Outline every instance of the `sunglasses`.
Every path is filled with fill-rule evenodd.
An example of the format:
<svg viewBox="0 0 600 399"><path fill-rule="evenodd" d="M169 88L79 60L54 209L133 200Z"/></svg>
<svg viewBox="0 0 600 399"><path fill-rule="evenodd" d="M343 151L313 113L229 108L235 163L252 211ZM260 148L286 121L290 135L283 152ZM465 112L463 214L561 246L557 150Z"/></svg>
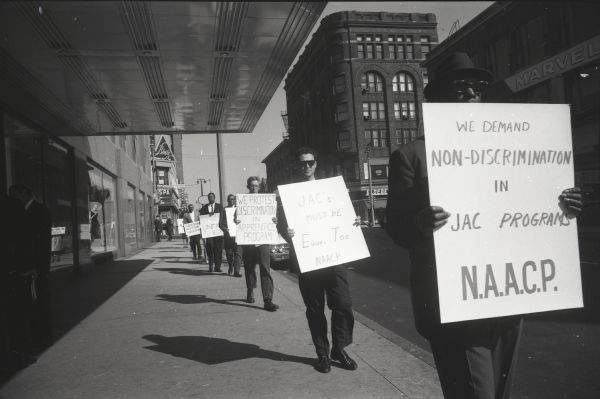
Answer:
<svg viewBox="0 0 600 399"><path fill-rule="evenodd" d="M309 167L313 167L315 164L315 160L308 160L306 161L298 161L298 164L302 167L308 166Z"/></svg>
<svg viewBox="0 0 600 399"><path fill-rule="evenodd" d="M483 80L463 79L460 79L452 81L452 86L455 92L462 93L468 90L470 87L474 92L481 93L488 84L488 82Z"/></svg>

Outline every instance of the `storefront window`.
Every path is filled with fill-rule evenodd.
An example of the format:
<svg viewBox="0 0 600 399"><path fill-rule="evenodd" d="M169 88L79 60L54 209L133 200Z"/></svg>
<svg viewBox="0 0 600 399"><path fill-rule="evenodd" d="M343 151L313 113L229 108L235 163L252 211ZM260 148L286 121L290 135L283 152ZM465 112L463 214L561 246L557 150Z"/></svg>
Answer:
<svg viewBox="0 0 600 399"><path fill-rule="evenodd" d="M73 214L73 177L70 151L59 143L48 138L43 146L44 170L43 168L45 187L45 203L49 210L52 220L52 238L51 249L52 253L51 262L51 267L73 265L73 230L72 226Z"/></svg>
<svg viewBox="0 0 600 399"><path fill-rule="evenodd" d="M114 251L117 249L116 209L115 199L116 195L114 178L92 165L88 163L89 179L89 207L90 235L92 254L95 254Z"/></svg>
<svg viewBox="0 0 600 399"><path fill-rule="evenodd" d="M36 200L44 204L48 209L52 220L51 243L51 267L73 265L73 182L72 155L67 147L45 136L40 132L10 115L4 115L4 125L6 152L6 176L8 185L21 184L31 188Z"/></svg>
<svg viewBox="0 0 600 399"><path fill-rule="evenodd" d="M144 193L140 191L137 193L138 197L138 206L137 208L139 213L138 222L139 244L140 249L145 241L145 216L144 197Z"/></svg>
<svg viewBox="0 0 600 399"><path fill-rule="evenodd" d="M127 185L126 190L126 206L124 214L125 240L126 249L126 253L130 253L134 249L137 247L136 217L135 206L135 190L133 186Z"/></svg>

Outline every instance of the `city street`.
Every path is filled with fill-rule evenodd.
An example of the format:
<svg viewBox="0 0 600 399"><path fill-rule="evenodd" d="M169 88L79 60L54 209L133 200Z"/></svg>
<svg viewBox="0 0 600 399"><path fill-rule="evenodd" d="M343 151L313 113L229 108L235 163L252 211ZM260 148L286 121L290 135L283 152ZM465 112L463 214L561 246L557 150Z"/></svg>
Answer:
<svg viewBox="0 0 600 399"><path fill-rule="evenodd" d="M512 398L517 399L597 399L600 395L600 319L599 292L593 285L600 277L598 265L583 264L582 269L585 308L528 315L525 319L517 369L517 375ZM372 258L354 262L350 267L350 282L355 310L361 314L420 348L429 351L428 343L415 331L410 302L408 275L409 263L407 251L393 244L383 229L364 230Z"/></svg>

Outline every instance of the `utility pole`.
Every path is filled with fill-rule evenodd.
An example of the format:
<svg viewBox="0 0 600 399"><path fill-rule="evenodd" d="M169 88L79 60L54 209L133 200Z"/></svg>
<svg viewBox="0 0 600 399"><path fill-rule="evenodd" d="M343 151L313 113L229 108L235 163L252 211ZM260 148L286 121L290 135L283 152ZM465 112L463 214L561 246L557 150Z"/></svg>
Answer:
<svg viewBox="0 0 600 399"><path fill-rule="evenodd" d="M369 189L370 214L370 222L372 228L375 224L374 204L373 193L372 182L371 171L371 167L370 158L371 146L370 144L366 146L367 162L368 175Z"/></svg>

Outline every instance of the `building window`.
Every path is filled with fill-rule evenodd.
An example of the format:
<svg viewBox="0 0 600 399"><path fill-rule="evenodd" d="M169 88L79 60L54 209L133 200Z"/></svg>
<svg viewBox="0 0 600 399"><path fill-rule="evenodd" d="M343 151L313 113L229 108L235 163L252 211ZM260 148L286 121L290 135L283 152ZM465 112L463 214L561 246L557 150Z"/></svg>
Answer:
<svg viewBox="0 0 600 399"><path fill-rule="evenodd" d="M430 37L428 36L422 36L420 37L421 51L421 59L425 59L427 54L430 52L431 48L430 41Z"/></svg>
<svg viewBox="0 0 600 399"><path fill-rule="evenodd" d="M157 183L160 185L168 185L169 183L168 173L168 169L164 168L157 168Z"/></svg>
<svg viewBox="0 0 600 399"><path fill-rule="evenodd" d="M338 150L342 151L351 149L352 147L350 132L348 131L342 131L338 133Z"/></svg>
<svg viewBox="0 0 600 399"><path fill-rule="evenodd" d="M393 78L392 82L393 92L414 92L414 81L413 76L409 74L404 72L398 72Z"/></svg>
<svg viewBox="0 0 600 399"><path fill-rule="evenodd" d="M387 131L384 129L369 129L365 131L365 138L370 145L374 148L383 148L387 147L386 142Z"/></svg>
<svg viewBox="0 0 600 399"><path fill-rule="evenodd" d="M376 44L375 47L375 58L378 59L383 59L383 45L381 44Z"/></svg>
<svg viewBox="0 0 600 399"><path fill-rule="evenodd" d="M341 75L342 76L336 76L334 79L334 83L333 90L334 94L339 94L345 92L346 88L346 85L345 76Z"/></svg>
<svg viewBox="0 0 600 399"><path fill-rule="evenodd" d="M368 72L363 74L361 78L361 88L366 89L370 92L383 92L383 80L380 74L373 72Z"/></svg>
<svg viewBox="0 0 600 399"><path fill-rule="evenodd" d="M396 132L395 143L399 145L407 144L408 143L415 140L417 137L417 129L396 129Z"/></svg>
<svg viewBox="0 0 600 399"><path fill-rule="evenodd" d="M374 58L373 49L373 44L366 44L366 59L372 59Z"/></svg>
<svg viewBox="0 0 600 399"><path fill-rule="evenodd" d="M394 38L392 37L388 37L388 47L389 59L396 59L396 46L394 43Z"/></svg>
<svg viewBox="0 0 600 399"><path fill-rule="evenodd" d="M343 60L344 56L343 55L343 49L342 45L334 45L331 50L332 54L331 59L332 57L332 62L339 61ZM319 58L322 59L324 58Z"/></svg>
<svg viewBox="0 0 600 399"><path fill-rule="evenodd" d="M347 103L336 104L335 122L339 122L344 121L348 119L348 112Z"/></svg>
<svg viewBox="0 0 600 399"><path fill-rule="evenodd" d="M363 102L363 116L365 120L386 120L385 113L385 107L383 102Z"/></svg>
<svg viewBox="0 0 600 399"><path fill-rule="evenodd" d="M428 73L425 69L422 73L423 85L424 86L428 84Z"/></svg>
<svg viewBox="0 0 600 399"><path fill-rule="evenodd" d="M416 108L414 102L394 102L394 119L416 119Z"/></svg>

